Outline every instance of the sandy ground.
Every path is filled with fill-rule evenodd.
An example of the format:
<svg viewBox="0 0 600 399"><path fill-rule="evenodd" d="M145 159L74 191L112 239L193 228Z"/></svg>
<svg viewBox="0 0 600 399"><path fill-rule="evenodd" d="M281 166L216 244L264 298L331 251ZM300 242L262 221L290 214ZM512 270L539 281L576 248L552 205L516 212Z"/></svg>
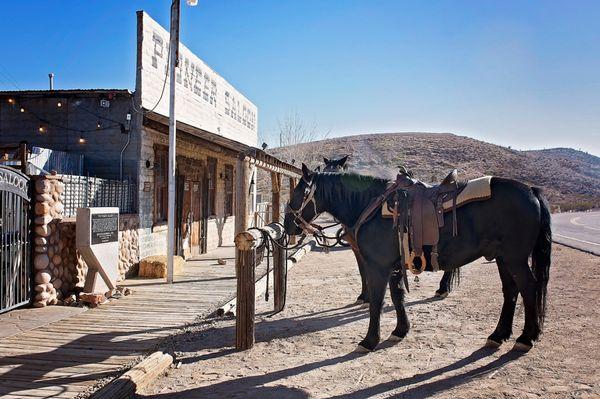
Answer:
<svg viewBox="0 0 600 399"><path fill-rule="evenodd" d="M170 344L182 364L179 369L173 368L138 396L156 398L309 398L339 397L356 398L380 397L421 398L537 398L600 397L600 312L598 304L600 289L600 258L560 246L555 246L549 293L549 309L541 341L526 355L510 351L513 342L507 342L498 350L481 349L485 339L495 329L501 305L500 283L495 264L479 261L463 268L461 286L443 301L430 300L441 275L423 274L418 283L411 282L411 291L407 298L407 309L412 325L411 333L401 342L394 344L385 341L372 353L361 355L352 352L366 331L368 320L366 309L349 305L358 293L359 281L352 253L347 250L325 253L312 253L290 272L287 309L271 319L264 316L273 304L259 300L257 304L256 345L251 351L235 352L233 348L235 323L232 319L209 321L175 338ZM395 315L388 296L382 320L382 338L386 338L395 326ZM513 339L520 333L523 321L522 307L519 302L515 319Z"/></svg>

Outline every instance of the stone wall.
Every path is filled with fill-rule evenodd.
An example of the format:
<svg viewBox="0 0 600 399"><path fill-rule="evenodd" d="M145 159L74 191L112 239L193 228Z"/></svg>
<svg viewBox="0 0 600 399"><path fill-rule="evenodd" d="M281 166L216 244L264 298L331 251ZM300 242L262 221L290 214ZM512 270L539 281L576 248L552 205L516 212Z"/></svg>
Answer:
<svg viewBox="0 0 600 399"><path fill-rule="evenodd" d="M33 304L37 307L42 307L59 303L64 298L84 286L88 267L76 248L76 226L75 219L63 219L63 199L64 185L58 176L54 175L33 177L35 190L34 248L35 290ZM128 276L136 273L139 262L139 244L138 235L139 219L137 215L120 215L119 236L119 262L118 267L121 280Z"/></svg>
<svg viewBox="0 0 600 399"><path fill-rule="evenodd" d="M34 291L33 306L42 307L56 303L61 298L63 287L63 282L70 283L72 277L63 264L63 256L66 252L60 238L59 224L63 217L63 209L62 194L64 190L64 185L58 176L52 175L47 176L34 176L34 211L35 215L34 222L34 256L33 260L34 268Z"/></svg>

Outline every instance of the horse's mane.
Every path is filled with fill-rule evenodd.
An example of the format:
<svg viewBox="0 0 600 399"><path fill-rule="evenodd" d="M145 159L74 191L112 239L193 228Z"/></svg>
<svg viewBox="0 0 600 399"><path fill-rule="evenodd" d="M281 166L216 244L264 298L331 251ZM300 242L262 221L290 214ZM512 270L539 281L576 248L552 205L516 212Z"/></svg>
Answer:
<svg viewBox="0 0 600 399"><path fill-rule="evenodd" d="M349 201L358 205L367 203L373 198L382 193L388 185L389 180L367 175L362 175L351 172L322 172L315 175L317 187L323 196L327 201L339 203Z"/></svg>

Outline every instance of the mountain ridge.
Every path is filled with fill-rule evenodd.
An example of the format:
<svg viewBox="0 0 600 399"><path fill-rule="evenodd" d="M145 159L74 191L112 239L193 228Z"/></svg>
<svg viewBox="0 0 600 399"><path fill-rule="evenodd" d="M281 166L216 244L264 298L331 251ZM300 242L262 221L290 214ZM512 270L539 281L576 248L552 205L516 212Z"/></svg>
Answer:
<svg viewBox="0 0 600 399"><path fill-rule="evenodd" d="M409 132L393 133L372 133L331 138L285 147L272 148L268 151L285 161L305 162L313 168L324 163L322 157L333 158L349 155L349 170L359 173L391 178L395 176L398 166L402 165L413 171L417 177L424 181L437 181L453 168L458 168L460 177L468 179L487 174L515 179L542 188L555 209L568 210L580 210L600 207L600 157L570 148L561 147L538 150L518 150L451 133Z"/></svg>

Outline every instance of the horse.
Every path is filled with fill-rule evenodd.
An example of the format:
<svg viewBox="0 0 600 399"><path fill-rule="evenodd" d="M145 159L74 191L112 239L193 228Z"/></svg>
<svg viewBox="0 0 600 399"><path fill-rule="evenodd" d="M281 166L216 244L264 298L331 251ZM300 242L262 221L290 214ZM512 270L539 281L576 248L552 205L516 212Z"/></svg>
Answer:
<svg viewBox="0 0 600 399"><path fill-rule="evenodd" d="M451 216L446 213L438 244L438 263L443 271L453 271L483 256L488 259L495 259L502 284L503 304L497 326L487 339L485 346L497 348L511 337L517 297L521 295L524 303L525 323L522 333L516 340L513 350L529 351L541 333L545 317L547 290L551 261L551 231L549 205L540 189L506 178L492 177L490 183L492 197L484 201L473 201L456 209L458 235L454 237ZM373 351L380 342L380 316L387 282L397 315L396 327L389 337L389 341L400 341L409 333L410 325L404 306L403 276L406 271L399 267L401 259L397 232L393 221L377 212L362 224L355 238L360 253L364 260L364 270L368 283L370 320L367 334L355 350L362 352ZM372 200L386 191L388 180L350 173L313 172L303 163L302 177L293 192L285 212L284 229L288 235L300 235L320 213L327 212L345 226L355 226L363 210L370 206ZM531 269L528 262L530 255L532 259Z"/></svg>
<svg viewBox="0 0 600 399"><path fill-rule="evenodd" d="M439 287L434 294L434 298L441 300L445 299L451 290L453 285L452 283L458 283L459 279L453 279L453 272L445 271L439 283ZM356 303L368 303L368 296L367 285L363 270L362 259L358 250L353 246L351 246L356 258L361 278L361 293L357 298ZM348 155L336 160L323 157L325 165L323 172L338 172L347 171L347 165ZM349 242L353 241L351 234L346 226L346 235L345 240Z"/></svg>
<svg viewBox="0 0 600 399"><path fill-rule="evenodd" d="M342 237L346 242L350 243L350 246L355 256L357 263L361 280L361 291L354 304L368 304L369 298L367 288L367 284L364 271L363 261L357 248L352 234L348 231L348 226L344 226L344 236ZM347 161L348 157L347 155L337 160L322 157L325 165L323 172L343 172L347 170Z"/></svg>

